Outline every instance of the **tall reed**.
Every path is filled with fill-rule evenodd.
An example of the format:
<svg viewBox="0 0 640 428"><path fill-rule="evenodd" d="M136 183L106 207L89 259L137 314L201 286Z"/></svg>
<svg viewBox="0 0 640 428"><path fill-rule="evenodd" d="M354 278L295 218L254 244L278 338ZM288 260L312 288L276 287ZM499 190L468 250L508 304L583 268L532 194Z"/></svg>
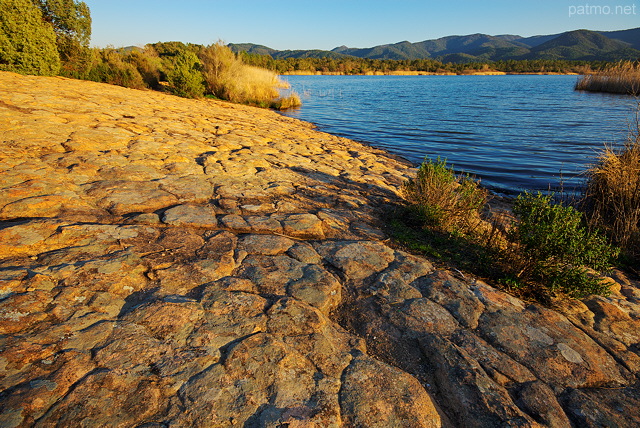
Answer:
<svg viewBox="0 0 640 428"><path fill-rule="evenodd" d="M583 76L577 81L575 90L582 90L594 92L603 92L634 95L640 95L640 62L635 62L625 61L599 72Z"/></svg>
<svg viewBox="0 0 640 428"><path fill-rule="evenodd" d="M599 156L597 163L589 169L584 201L585 210L591 225L607 232L613 242L625 249L629 255L640 261L640 103L638 103L635 122L631 127L627 139L621 148L605 147Z"/></svg>
<svg viewBox="0 0 640 428"><path fill-rule="evenodd" d="M240 103L256 105L264 107L285 108L300 106L300 99L294 93L283 99L279 99L280 94L278 89L289 87L286 83L281 81L275 73L269 70L247 65L228 48L221 41L210 46L202 48L199 53L203 66L203 74L209 92L218 98Z"/></svg>

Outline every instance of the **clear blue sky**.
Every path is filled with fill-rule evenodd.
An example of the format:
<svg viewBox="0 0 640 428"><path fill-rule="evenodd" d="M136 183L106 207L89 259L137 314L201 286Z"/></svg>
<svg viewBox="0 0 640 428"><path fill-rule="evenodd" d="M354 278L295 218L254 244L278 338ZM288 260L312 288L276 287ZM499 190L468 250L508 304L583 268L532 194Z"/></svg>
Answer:
<svg viewBox="0 0 640 428"><path fill-rule="evenodd" d="M93 23L92 45L97 47L140 45L161 41L176 41L209 44L219 40L236 43L249 42L265 45L277 49L331 49L342 44L352 47L368 47L407 40L413 42L453 35L464 35L472 33L533 35L558 33L578 29L587 29L605 31L640 27L640 0L446 0L442 1L410 0L391 1L329 0L297 0L293 1L261 0L175 0L83 0L90 6ZM599 7L585 10L586 5Z"/></svg>

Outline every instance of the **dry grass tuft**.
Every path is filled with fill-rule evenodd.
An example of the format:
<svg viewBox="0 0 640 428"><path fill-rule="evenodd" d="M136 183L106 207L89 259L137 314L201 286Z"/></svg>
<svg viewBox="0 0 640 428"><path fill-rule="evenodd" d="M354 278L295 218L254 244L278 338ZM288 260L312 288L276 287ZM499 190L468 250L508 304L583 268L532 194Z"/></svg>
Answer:
<svg viewBox="0 0 640 428"><path fill-rule="evenodd" d="M621 62L607 69L596 74L586 75L579 79L574 89L595 92L603 92L634 95L640 95L640 63L627 61Z"/></svg>
<svg viewBox="0 0 640 428"><path fill-rule="evenodd" d="M477 228L481 221L479 211L486 203L488 195L487 191L479 186L478 182L464 174L456 174L453 169L448 167L445 160L439 158L435 161L427 160L422 163L418 170L416 178L406 182L403 188L403 192L408 203L423 219L430 226L443 231L468 233Z"/></svg>
<svg viewBox="0 0 640 428"><path fill-rule="evenodd" d="M269 107L281 108L280 104L285 105L289 108L300 105L299 97L279 100L279 88L286 88L288 85L280 80L276 73L266 69L250 66L246 64L221 42L200 49L199 56L203 64L203 72L208 92L219 98L238 103Z"/></svg>
<svg viewBox="0 0 640 428"><path fill-rule="evenodd" d="M588 179L585 194L585 208L591 225L605 231L615 243L625 249L633 256L640 256L640 104L639 102L635 122L623 147L619 149L606 147L600 155L597 162L588 172Z"/></svg>
<svg viewBox="0 0 640 428"><path fill-rule="evenodd" d="M299 95L295 91L291 91L289 95L285 96L274 102L271 106L272 108L280 110L286 110L299 107L302 104Z"/></svg>

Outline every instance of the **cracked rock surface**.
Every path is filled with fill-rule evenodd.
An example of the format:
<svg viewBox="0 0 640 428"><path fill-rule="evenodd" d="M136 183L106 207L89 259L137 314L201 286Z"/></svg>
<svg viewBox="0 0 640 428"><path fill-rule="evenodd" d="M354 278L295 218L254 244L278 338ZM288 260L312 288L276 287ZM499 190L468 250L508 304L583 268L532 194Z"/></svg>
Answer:
<svg viewBox="0 0 640 428"><path fill-rule="evenodd" d="M0 426L239 427L429 427L450 426L587 427L640 425L640 290L637 283L618 273L611 297L590 297L551 309L517 299L484 283L435 268L429 260L394 249L382 230L381 209L399 202L398 189L416 170L376 149L316 131L308 124L264 110L208 100L199 101L87 82L0 73Z"/></svg>

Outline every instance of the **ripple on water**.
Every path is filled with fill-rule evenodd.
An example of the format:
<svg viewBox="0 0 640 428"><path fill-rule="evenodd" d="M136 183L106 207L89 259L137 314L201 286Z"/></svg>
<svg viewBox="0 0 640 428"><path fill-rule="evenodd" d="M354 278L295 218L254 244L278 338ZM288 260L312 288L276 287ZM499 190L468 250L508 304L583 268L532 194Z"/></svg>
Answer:
<svg viewBox="0 0 640 428"><path fill-rule="evenodd" d="M476 175L487 185L505 193L526 190L545 190L563 185L568 189L580 184L580 173L595 160L595 156L605 143L624 141L633 109L633 99L622 96L577 92L573 90L577 76L285 76L294 89L303 95L303 108L284 114L317 124L321 130L372 144L418 163L427 157L444 157L457 168Z"/></svg>

